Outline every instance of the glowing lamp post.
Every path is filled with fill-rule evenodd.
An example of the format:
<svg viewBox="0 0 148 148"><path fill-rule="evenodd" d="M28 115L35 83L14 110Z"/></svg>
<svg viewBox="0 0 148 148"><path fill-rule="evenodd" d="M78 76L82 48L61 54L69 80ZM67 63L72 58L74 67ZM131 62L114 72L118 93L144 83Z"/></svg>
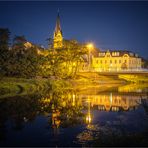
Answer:
<svg viewBox="0 0 148 148"><path fill-rule="evenodd" d="M94 45L92 43L88 43L87 45L88 51L88 60L89 66L89 70L90 72L91 62L91 52L93 49Z"/></svg>

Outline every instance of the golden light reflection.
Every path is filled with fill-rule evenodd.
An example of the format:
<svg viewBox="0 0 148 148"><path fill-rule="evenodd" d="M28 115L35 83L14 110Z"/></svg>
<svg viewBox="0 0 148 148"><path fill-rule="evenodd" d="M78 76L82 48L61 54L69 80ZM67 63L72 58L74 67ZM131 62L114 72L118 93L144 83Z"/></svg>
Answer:
<svg viewBox="0 0 148 148"><path fill-rule="evenodd" d="M89 113L86 117L86 123L90 124L92 120L91 115Z"/></svg>
<svg viewBox="0 0 148 148"><path fill-rule="evenodd" d="M61 122L59 118L60 116L60 111L56 109L52 111L52 127L54 128L58 128Z"/></svg>
<svg viewBox="0 0 148 148"><path fill-rule="evenodd" d="M130 84L118 87L118 92L142 92L143 88L147 88L148 87L146 82L146 84L132 84L134 83Z"/></svg>
<svg viewBox="0 0 148 148"><path fill-rule="evenodd" d="M137 107L141 102L141 95L139 94L140 95L136 94L135 95L131 94L128 94L124 93L118 94L114 92L115 93L103 93L96 95L86 95L80 94L79 97L80 100L84 98L86 98L86 103L88 103L89 105L87 116L86 120L88 121L90 120L91 122L91 119L89 119L90 109L90 104L92 108L94 108L94 107L98 109L98 110L105 111L116 111L123 110L125 111L129 109L133 109Z"/></svg>
<svg viewBox="0 0 148 148"><path fill-rule="evenodd" d="M92 118L90 108L90 100L91 102L90 98L87 99L88 105L88 111L86 117L86 123L89 124L92 122Z"/></svg>
<svg viewBox="0 0 148 148"><path fill-rule="evenodd" d="M137 94L123 92L125 93L115 92L100 92L99 94L95 93L95 95L93 94L77 93L74 91L65 91L62 93L58 93L58 95L49 94L49 95L40 99L40 102L42 110L43 111L49 116L49 111L51 111L50 119L50 123L51 125L54 129L58 129L60 125L62 127L71 125L71 124L75 125L77 123L86 123L88 127L92 125L93 121L93 115L92 110L95 109L102 111L112 111L116 112L120 111L135 110L139 105L141 103L141 93L135 93ZM145 94L143 93L142 93L143 96Z"/></svg>

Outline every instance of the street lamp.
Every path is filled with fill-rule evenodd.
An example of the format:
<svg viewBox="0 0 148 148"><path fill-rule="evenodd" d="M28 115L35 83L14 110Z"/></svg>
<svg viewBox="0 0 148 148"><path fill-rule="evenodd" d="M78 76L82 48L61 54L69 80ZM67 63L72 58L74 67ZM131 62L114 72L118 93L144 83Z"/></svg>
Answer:
<svg viewBox="0 0 148 148"><path fill-rule="evenodd" d="M88 43L87 45L88 51L88 55L89 53L88 58L89 66L89 70L90 72L91 60L91 56L90 58L91 54L90 56L92 50L94 46L92 43Z"/></svg>

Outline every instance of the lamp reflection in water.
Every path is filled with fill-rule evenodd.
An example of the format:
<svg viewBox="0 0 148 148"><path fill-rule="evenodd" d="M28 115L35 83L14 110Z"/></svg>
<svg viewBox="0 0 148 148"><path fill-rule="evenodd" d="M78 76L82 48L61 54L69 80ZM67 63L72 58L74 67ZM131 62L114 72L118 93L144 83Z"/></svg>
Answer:
<svg viewBox="0 0 148 148"><path fill-rule="evenodd" d="M92 118L90 110L90 99L88 97L88 111L86 117L86 123L89 124L92 122Z"/></svg>

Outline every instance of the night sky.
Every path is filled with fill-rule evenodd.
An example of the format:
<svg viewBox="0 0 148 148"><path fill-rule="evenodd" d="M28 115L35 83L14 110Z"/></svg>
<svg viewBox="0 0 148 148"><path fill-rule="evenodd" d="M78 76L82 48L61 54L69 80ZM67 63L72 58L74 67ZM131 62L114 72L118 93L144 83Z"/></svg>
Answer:
<svg viewBox="0 0 148 148"><path fill-rule="evenodd" d="M103 49L111 49L122 50L126 49L137 53L141 56L147 58L148 56L148 1L138 2L118 1L118 2L84 1L78 2L80 1L60 1L54 1L56 2L49 1L39 2L35 1L29 2L30 1L22 2L4 2L0 1L0 27L8 28L11 32L11 37L14 37L14 35L24 35L30 41L47 47L47 43L46 39L53 36L53 32L55 27L55 23L57 15L57 10L60 10L61 25L63 33L64 39L76 39L80 42L93 42L98 48Z"/></svg>

